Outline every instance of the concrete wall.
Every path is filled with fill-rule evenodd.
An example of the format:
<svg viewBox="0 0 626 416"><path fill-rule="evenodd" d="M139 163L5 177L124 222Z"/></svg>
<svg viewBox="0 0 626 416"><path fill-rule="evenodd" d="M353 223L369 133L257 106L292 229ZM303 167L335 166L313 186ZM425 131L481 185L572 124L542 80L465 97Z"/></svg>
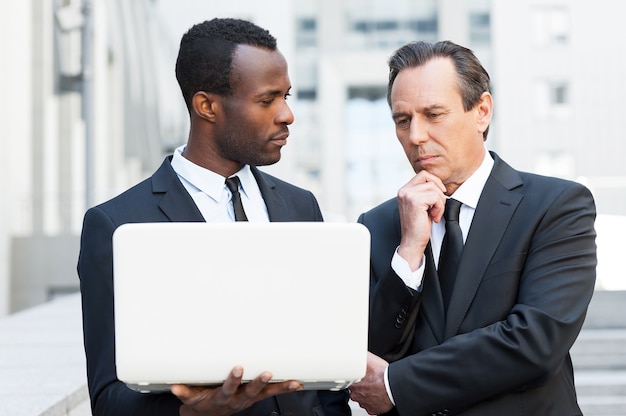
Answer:
<svg viewBox="0 0 626 416"><path fill-rule="evenodd" d="M17 237L13 238L11 244L11 313L43 303L57 296L78 291L79 287L79 282L76 270L79 248L79 235L68 235L46 236L40 236Z"/></svg>
<svg viewBox="0 0 626 416"><path fill-rule="evenodd" d="M82 338L80 299L79 295L71 295L12 315L0 320L0 416L87 416L91 414L88 403L85 362Z"/></svg>

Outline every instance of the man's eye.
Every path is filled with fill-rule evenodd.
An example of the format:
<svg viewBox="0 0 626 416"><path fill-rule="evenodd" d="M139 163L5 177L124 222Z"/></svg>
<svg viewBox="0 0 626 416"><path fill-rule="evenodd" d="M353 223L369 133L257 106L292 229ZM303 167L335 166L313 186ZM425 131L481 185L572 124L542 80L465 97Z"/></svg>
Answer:
<svg viewBox="0 0 626 416"><path fill-rule="evenodd" d="M284 95L284 99L287 100L288 100L288 97L292 96L290 95L292 94L288 93Z"/></svg>

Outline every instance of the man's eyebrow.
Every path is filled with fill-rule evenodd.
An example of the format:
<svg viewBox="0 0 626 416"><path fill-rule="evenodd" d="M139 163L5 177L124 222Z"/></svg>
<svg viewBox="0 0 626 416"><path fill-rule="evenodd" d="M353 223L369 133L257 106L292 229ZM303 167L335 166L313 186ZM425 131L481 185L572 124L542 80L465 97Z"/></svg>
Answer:
<svg viewBox="0 0 626 416"><path fill-rule="evenodd" d="M407 115L408 113L405 111L398 111L396 112L392 112L392 119L396 119Z"/></svg>
<svg viewBox="0 0 626 416"><path fill-rule="evenodd" d="M438 110L446 110L446 106L439 104L434 104L419 108L419 112L426 112ZM395 119L399 117L405 116L409 114L410 112L402 110L403 111L400 111L392 112L392 118Z"/></svg>
<svg viewBox="0 0 626 416"><path fill-rule="evenodd" d="M442 110L444 110L447 108L443 105L439 104L433 104L423 108L422 111Z"/></svg>
<svg viewBox="0 0 626 416"><path fill-rule="evenodd" d="M291 87L289 87L286 91L278 89L270 90L263 91L256 95L258 98L272 96L285 95L290 93L291 89Z"/></svg>

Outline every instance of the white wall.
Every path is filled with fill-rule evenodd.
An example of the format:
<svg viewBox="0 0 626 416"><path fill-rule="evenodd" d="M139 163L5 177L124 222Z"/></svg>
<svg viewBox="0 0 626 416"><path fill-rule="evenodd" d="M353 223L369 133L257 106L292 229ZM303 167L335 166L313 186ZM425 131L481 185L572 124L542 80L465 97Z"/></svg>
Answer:
<svg viewBox="0 0 626 416"><path fill-rule="evenodd" d="M24 195L30 191L30 133L32 121L30 117L31 94L30 81L32 68L31 57L31 18L32 10L29 1L2 1L0 5L0 54L3 62L0 69L0 147L3 151L3 159L0 165L0 194L2 195L0 205L0 317L8 313L10 287L10 234L25 225L28 211L24 209Z"/></svg>

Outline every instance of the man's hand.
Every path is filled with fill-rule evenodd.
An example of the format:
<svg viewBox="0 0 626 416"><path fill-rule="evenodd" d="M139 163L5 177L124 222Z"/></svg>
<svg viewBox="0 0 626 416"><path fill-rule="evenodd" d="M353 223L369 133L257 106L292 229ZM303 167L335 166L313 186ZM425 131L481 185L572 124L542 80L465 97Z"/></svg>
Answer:
<svg viewBox="0 0 626 416"><path fill-rule="evenodd" d="M301 383L294 380L277 383L269 383L273 375L266 371L248 383L242 384L243 367L235 367L230 373L224 384L218 387L197 387L181 385L173 385L171 390L183 403L179 411L181 416L201 415L222 416L231 415L249 407L256 402L275 395L297 391L303 388Z"/></svg>
<svg viewBox="0 0 626 416"><path fill-rule="evenodd" d="M371 415L376 415L385 413L389 411L393 408L393 404L388 396L384 382L384 373L388 363L380 357L368 352L367 369L365 377L359 381L350 386L350 398L357 403Z"/></svg>
<svg viewBox="0 0 626 416"><path fill-rule="evenodd" d="M398 254L407 261L412 270L416 270L422 260L424 252L430 238L432 222L439 222L445 208L446 197L444 193L446 189L442 181L437 177L424 170L422 170L398 191L398 201L402 236Z"/></svg>

